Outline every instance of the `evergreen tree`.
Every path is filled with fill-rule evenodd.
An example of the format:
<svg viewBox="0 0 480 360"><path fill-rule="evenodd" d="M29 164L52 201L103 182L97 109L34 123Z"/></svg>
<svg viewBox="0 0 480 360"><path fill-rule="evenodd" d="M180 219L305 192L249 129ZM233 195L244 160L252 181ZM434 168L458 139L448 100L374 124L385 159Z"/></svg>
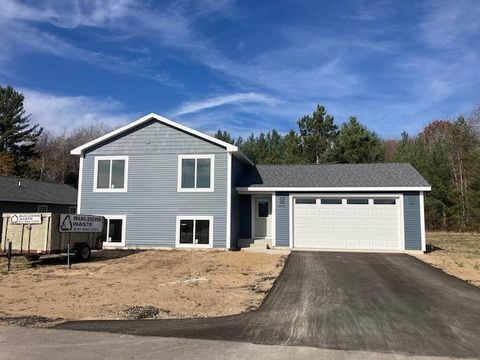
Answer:
<svg viewBox="0 0 480 360"><path fill-rule="evenodd" d="M282 162L286 164L303 164L306 162L302 151L301 144L301 140L297 133L293 130L291 130L283 137L283 149L284 149L282 158L283 160Z"/></svg>
<svg viewBox="0 0 480 360"><path fill-rule="evenodd" d="M306 115L299 119L297 123L300 131L301 146L306 160L317 164L329 162L333 160L333 145L338 133L338 128L334 123L334 117L328 114L326 108L318 104L316 109L312 115Z"/></svg>
<svg viewBox="0 0 480 360"><path fill-rule="evenodd" d="M232 144L234 144L234 141L231 135L227 131L223 130L218 130L214 137L225 142Z"/></svg>
<svg viewBox="0 0 480 360"><path fill-rule="evenodd" d="M4 87L0 86L0 153L4 159L7 154L12 158L15 165L15 174L20 175L22 170L24 170L27 163L30 160L36 155L35 148L36 141L42 131L38 124L30 124L30 115L27 115L23 105L24 97L22 93L16 91L10 86Z"/></svg>
<svg viewBox="0 0 480 360"><path fill-rule="evenodd" d="M341 126L338 136L336 139L334 148L336 161L342 163L365 163L380 162L384 160L384 149L382 145L381 139L377 136L375 132L371 131L365 126L358 122L357 117L350 117L349 121Z"/></svg>

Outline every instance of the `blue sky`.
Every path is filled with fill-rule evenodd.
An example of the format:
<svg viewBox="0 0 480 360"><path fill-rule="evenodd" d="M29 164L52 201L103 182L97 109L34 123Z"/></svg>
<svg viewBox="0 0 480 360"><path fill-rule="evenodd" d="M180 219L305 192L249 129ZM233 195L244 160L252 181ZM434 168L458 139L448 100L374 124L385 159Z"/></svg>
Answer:
<svg viewBox="0 0 480 360"><path fill-rule="evenodd" d="M30 1L3 0L0 15L0 83L12 85L25 93L27 110L32 113L32 119L45 127L58 131L97 122L121 125L150 112L155 112L203 131L214 132L220 128L242 136L274 127L283 132L295 127L298 118L313 111L317 103L324 104L340 124L353 114L383 137L397 137L404 130L414 134L431 120L467 114L480 99L480 0L368 1L246 1L218 0L165 2L125 0L99 1Z"/></svg>

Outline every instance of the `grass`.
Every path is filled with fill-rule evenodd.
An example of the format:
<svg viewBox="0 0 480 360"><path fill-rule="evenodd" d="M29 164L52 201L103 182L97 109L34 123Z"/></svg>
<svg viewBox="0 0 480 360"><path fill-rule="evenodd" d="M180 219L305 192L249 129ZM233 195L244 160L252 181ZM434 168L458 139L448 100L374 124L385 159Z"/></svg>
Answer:
<svg viewBox="0 0 480 360"><path fill-rule="evenodd" d="M450 274L458 277L480 287L480 234L472 233L431 232L427 234L427 244L432 245L433 251L427 254L419 255L418 258Z"/></svg>

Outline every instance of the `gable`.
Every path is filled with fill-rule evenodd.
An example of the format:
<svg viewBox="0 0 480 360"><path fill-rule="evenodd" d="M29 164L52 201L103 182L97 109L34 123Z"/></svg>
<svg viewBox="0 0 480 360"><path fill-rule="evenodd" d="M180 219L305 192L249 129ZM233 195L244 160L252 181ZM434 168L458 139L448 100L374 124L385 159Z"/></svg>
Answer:
<svg viewBox="0 0 480 360"><path fill-rule="evenodd" d="M215 152L223 152L227 149L220 145L173 127L162 123L154 119L152 119L139 125L90 147L85 149L85 153L96 154L94 155L107 154L111 155L122 154L133 154L164 153L192 153Z"/></svg>

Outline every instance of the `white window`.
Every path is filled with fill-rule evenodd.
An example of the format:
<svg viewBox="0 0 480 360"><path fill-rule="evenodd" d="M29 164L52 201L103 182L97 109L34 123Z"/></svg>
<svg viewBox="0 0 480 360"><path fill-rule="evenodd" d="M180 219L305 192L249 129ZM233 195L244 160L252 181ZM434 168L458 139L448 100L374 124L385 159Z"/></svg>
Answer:
<svg viewBox="0 0 480 360"><path fill-rule="evenodd" d="M103 244L104 247L121 247L125 246L125 237L126 219L126 215L103 215L106 220L106 238Z"/></svg>
<svg viewBox="0 0 480 360"><path fill-rule="evenodd" d="M39 213L49 212L48 211L48 206L46 205L38 205L37 209Z"/></svg>
<svg viewBox="0 0 480 360"><path fill-rule="evenodd" d="M178 183L177 190L181 192L189 192L193 191L202 192L209 192L214 191L214 155L180 155L178 158Z"/></svg>
<svg viewBox="0 0 480 360"><path fill-rule="evenodd" d="M128 174L128 156L95 156L94 181L94 186L93 188L94 192L127 192Z"/></svg>
<svg viewBox="0 0 480 360"><path fill-rule="evenodd" d="M177 216L176 247L194 247L213 248L213 216Z"/></svg>

